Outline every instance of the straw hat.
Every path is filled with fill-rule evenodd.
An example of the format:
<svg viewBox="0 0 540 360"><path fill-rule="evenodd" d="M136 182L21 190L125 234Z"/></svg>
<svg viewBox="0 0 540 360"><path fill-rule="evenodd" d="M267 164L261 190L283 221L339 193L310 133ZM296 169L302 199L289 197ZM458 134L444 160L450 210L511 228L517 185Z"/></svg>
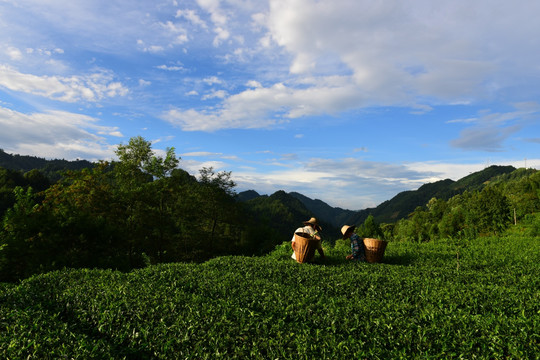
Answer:
<svg viewBox="0 0 540 360"><path fill-rule="evenodd" d="M313 216L310 220L306 221L303 222L304 225L312 225L317 229L322 231L322 227L318 224L318 220L314 217Z"/></svg>
<svg viewBox="0 0 540 360"><path fill-rule="evenodd" d="M341 231L343 235L343 239L345 239L345 235L349 229L352 229L353 232L356 226L352 225L354 226L344 225L341 229Z"/></svg>

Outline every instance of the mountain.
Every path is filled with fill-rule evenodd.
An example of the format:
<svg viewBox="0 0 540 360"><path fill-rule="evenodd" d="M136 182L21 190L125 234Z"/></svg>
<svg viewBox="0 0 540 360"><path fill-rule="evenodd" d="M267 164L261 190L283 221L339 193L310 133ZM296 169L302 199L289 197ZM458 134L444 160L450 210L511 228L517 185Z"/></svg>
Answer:
<svg viewBox="0 0 540 360"><path fill-rule="evenodd" d="M339 234L339 230L329 222L308 209L298 198L282 190L280 190L269 196L260 196L254 197L244 202L245 207L256 217L259 222L274 229L277 235L282 237L283 241L290 240L295 229L302 226L303 222L308 220L313 216L317 217L323 230L322 232L323 236L327 235L331 240ZM248 197L257 192L251 191L247 194L241 192L238 197L240 199Z"/></svg>
<svg viewBox="0 0 540 360"><path fill-rule="evenodd" d="M374 208L361 210L347 220L350 224L358 224L363 223L370 213L376 220L381 223L393 223L401 219L405 218L419 206L424 206L432 198L437 198L447 200L456 195L469 191L481 190L486 183L499 176L510 173L516 170L513 166L500 166L494 165L477 172L473 173L456 181L449 179L442 180L432 183L425 184L416 190L401 192L391 199L384 202Z"/></svg>
<svg viewBox="0 0 540 360"><path fill-rule="evenodd" d="M481 190L487 183L508 175L516 170L513 166L501 166L493 165L481 171L473 173L456 181L447 179L425 184L416 190L404 191L374 208L369 208L357 211L348 210L337 207L333 207L318 199L312 199L296 192L287 193L280 191L279 197L284 198L286 194L298 200L308 211L305 215L317 217L321 221L328 223L333 228L338 229L344 224L362 224L371 213L378 223L393 223L406 217L418 207L426 205L430 199L434 197L446 200L465 191ZM257 192L251 190L238 194L238 199L248 199L252 201L266 196L258 196ZM284 207L290 200L283 204ZM271 199L275 194L270 196Z"/></svg>
<svg viewBox="0 0 540 360"><path fill-rule="evenodd" d="M298 226L304 221L313 216L317 217L327 229L337 230L344 224L362 224L371 213L378 223L392 223L405 218L419 206L425 206L430 199L434 197L446 200L465 191L481 190L488 182L521 175L509 175L517 170L512 166L501 166L493 165L482 170L468 175L456 181L449 179L442 180L432 183L425 184L416 190L404 191L374 208L369 208L358 211L354 211L331 206L318 199L311 199L297 192L287 193L281 190L269 196L261 195L254 190L247 190L236 195L237 201L244 203L249 207L262 213L255 215L263 221L269 221L276 227L289 230ZM26 172L35 169L39 170L54 182L60 177L59 173L63 170L78 170L94 166L91 162L84 160L69 161L65 160L49 160L32 156L12 155L7 153L0 149L0 168L15 170Z"/></svg>
<svg viewBox="0 0 540 360"><path fill-rule="evenodd" d="M512 173L517 169L512 166L500 166L495 165L488 167L481 171L473 173L457 181L453 185L453 189L461 193L463 189L471 191L474 190L480 190L486 183L504 175Z"/></svg>
<svg viewBox="0 0 540 360"><path fill-rule="evenodd" d="M295 192L291 192L290 195L296 198L302 202L306 207L309 210L318 218L329 222L333 227L340 228L345 223L348 218L353 216L358 212L356 211L348 210L337 207L332 207L326 203L318 199L313 200L299 193Z"/></svg>
<svg viewBox="0 0 540 360"><path fill-rule="evenodd" d="M48 159L33 156L10 154L6 153L4 150L0 149L0 168L20 171L25 172L36 169L44 173L50 180L55 181L60 178L59 172L66 170L80 170L84 168L90 168L94 166L94 163L84 160L80 160L70 161L62 159L46 160Z"/></svg>
<svg viewBox="0 0 540 360"><path fill-rule="evenodd" d="M236 196L237 201L243 202L248 201L261 196L260 194L253 190L249 190L238 193Z"/></svg>

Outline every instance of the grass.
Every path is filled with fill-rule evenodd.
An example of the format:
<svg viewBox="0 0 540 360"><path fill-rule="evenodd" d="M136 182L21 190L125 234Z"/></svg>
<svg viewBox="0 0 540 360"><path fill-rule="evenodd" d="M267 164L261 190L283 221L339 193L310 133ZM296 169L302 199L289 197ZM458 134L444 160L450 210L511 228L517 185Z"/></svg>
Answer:
<svg viewBox="0 0 540 360"><path fill-rule="evenodd" d="M400 359L539 359L540 350L540 238L483 238L459 245L459 268L457 258L458 245L450 241L417 244L393 242L388 245L383 264L349 263L343 259L349 250L347 242L338 240L334 247L326 246L327 260L316 264L296 264L290 257L290 244L284 243L266 257L220 257L201 264L169 264L153 266L129 273L99 270L66 270L35 276L18 284L0 284L0 357L8 359L217 359L339 359Z"/></svg>

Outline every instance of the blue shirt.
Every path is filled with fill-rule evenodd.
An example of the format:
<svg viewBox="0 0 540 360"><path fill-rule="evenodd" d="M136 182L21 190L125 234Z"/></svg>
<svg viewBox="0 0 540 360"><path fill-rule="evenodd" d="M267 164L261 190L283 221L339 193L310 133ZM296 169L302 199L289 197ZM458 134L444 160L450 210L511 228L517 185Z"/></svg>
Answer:
<svg viewBox="0 0 540 360"><path fill-rule="evenodd" d="M364 261L365 261L365 251L363 241L363 239L358 236L359 235L355 233L350 237L351 245L352 255L355 260Z"/></svg>

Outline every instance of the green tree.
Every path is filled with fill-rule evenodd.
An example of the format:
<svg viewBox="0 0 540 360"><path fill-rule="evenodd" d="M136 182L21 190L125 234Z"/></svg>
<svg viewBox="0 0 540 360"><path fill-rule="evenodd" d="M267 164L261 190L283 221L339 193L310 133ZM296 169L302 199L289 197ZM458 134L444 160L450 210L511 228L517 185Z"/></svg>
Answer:
<svg viewBox="0 0 540 360"><path fill-rule="evenodd" d="M203 167L200 172L197 203L201 204L199 210L202 214L204 229L208 237L208 244L212 247L220 247L225 244L216 244L216 238L220 225L224 225L219 232L222 235L227 223L230 231L230 224L235 222L235 217L238 207L234 199L235 192L234 191L235 183L231 178L231 172L222 171L216 173L212 167L207 168Z"/></svg>
<svg viewBox="0 0 540 360"><path fill-rule="evenodd" d="M466 223L466 212L462 206L459 205L452 208L444 213L442 218L438 224L438 228L439 232L441 238L453 238L463 233Z"/></svg>
<svg viewBox="0 0 540 360"><path fill-rule="evenodd" d="M12 208L8 209L3 219L0 234L0 281L14 281L20 278L29 276L37 272L55 269L54 243L47 235L50 224L50 218L47 213L37 211L39 206L35 200L32 188L25 189L17 186L14 190L16 200Z"/></svg>
<svg viewBox="0 0 540 360"><path fill-rule="evenodd" d="M361 237L368 238L377 238L382 239L384 235L379 224L375 221L374 216L370 214L366 219L363 224L356 229L356 233Z"/></svg>
<svg viewBox="0 0 540 360"><path fill-rule="evenodd" d="M540 211L540 171L536 171L513 181L509 180L500 184L500 187L505 195L508 199L511 208L515 213L518 220L523 218L525 216ZM525 169L518 169L517 172Z"/></svg>
<svg viewBox="0 0 540 360"><path fill-rule="evenodd" d="M410 242L416 241L417 237L416 229L414 225L410 219L400 219L396 224L394 228L394 236L396 240L403 241L412 241Z"/></svg>
<svg viewBox="0 0 540 360"><path fill-rule="evenodd" d="M177 167L179 160L175 155L174 148L167 149L165 158L158 156L154 153L150 142L138 136L130 139L127 145L120 144L115 152L119 160L114 165L116 184L116 198L118 202L122 206L125 213L124 223L128 236L129 252L129 258L134 267L140 260L141 250L158 261L164 257L166 244L170 239L164 229L170 227L172 221L168 217L171 212L167 209L168 203L173 202L169 196L171 191L167 187L168 182L163 180ZM161 224L156 228L154 224Z"/></svg>
<svg viewBox="0 0 540 360"><path fill-rule="evenodd" d="M468 220L470 224L474 224L480 234L492 234L496 235L504 230L511 222L511 214L510 205L508 199L503 195L501 191L496 188L491 186L487 186L480 192L475 193L469 202L470 217Z"/></svg>
<svg viewBox="0 0 540 360"><path fill-rule="evenodd" d="M31 187L37 192L45 191L51 184L51 183L45 174L37 169L34 169L24 173L23 177L27 184Z"/></svg>
<svg viewBox="0 0 540 360"><path fill-rule="evenodd" d="M17 186L26 187L27 183L20 171L13 170L2 168L0 168L0 218L4 214L6 210L13 206L16 200L14 190Z"/></svg>
<svg viewBox="0 0 540 360"><path fill-rule="evenodd" d="M57 254L58 262L73 267L115 267L124 269L128 267L123 259L126 253L125 229L123 225L124 214L121 207L116 200L112 175L107 162L103 162L91 169L87 168L80 171L69 171L65 172L62 179L45 191L42 205L39 210L51 214L51 224L54 234L49 234L51 238L59 238L58 242L62 248Z"/></svg>

